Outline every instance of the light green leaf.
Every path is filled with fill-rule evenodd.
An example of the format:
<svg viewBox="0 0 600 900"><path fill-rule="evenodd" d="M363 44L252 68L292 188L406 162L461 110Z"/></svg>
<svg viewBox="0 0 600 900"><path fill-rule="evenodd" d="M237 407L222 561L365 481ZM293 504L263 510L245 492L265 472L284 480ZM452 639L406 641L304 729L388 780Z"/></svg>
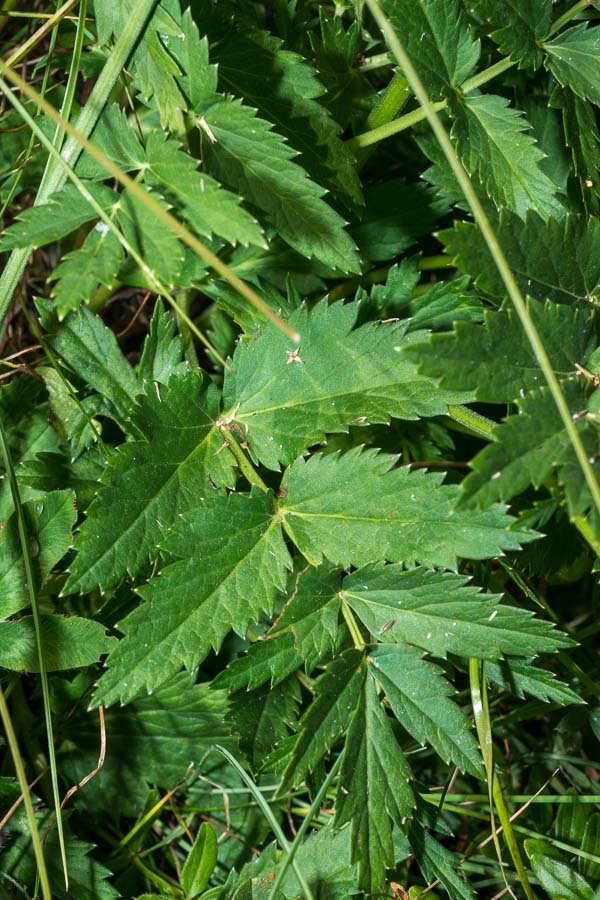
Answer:
<svg viewBox="0 0 600 900"><path fill-rule="evenodd" d="M594 896L594 889L583 877L576 872L572 864L562 861L560 854L555 851L551 844L541 840L533 839L524 840L524 846L530 861L531 867L543 888L552 900L585 900Z"/></svg>
<svg viewBox="0 0 600 900"><path fill-rule="evenodd" d="M476 38L457 0L385 0L382 5L426 88L434 99L452 93L451 89L456 88L472 74L478 62L480 51L480 42Z"/></svg>
<svg viewBox="0 0 600 900"><path fill-rule="evenodd" d="M110 652L117 638L107 636L103 624L92 620L71 616L49 615L41 617L41 639L44 649L44 661L47 671L53 671L83 667L96 663L101 655ZM17 671L40 672L39 659L33 617L27 616L17 620L0 622L0 658L4 667Z"/></svg>
<svg viewBox="0 0 600 900"><path fill-rule="evenodd" d="M345 454L315 455L306 462L299 458L285 473L282 485L285 496L278 507L288 533L304 555L315 565L325 558L346 568L380 560L412 562L456 568L456 556L479 559L495 556L504 550L515 549L535 536L530 532L509 530L514 521L499 505L479 514L453 512L460 488L453 485L442 485L442 476L420 470L397 468L389 471L391 459L372 450L362 451L359 447Z"/></svg>
<svg viewBox="0 0 600 900"><path fill-rule="evenodd" d="M178 84L189 102L191 108L199 112L203 111L206 104L213 101L217 94L217 66L209 63L209 45L206 37L200 39L198 29L193 20L191 9L187 8L183 13L179 21L181 32L181 39L170 42L170 51L179 64L182 73L177 79Z"/></svg>
<svg viewBox="0 0 600 900"><path fill-rule="evenodd" d="M325 672L314 682L315 699L302 717L300 733L293 750L290 762L284 775L285 784L300 784L307 773L314 770L323 757L331 747L345 732L356 708L361 701L366 672L361 653L351 648L340 655L328 665Z"/></svg>
<svg viewBox="0 0 600 900"><path fill-rule="evenodd" d="M200 827L195 841L182 869L181 876L181 885L188 896L193 897L205 890L216 864L218 851L217 838L214 830L208 822L204 822Z"/></svg>
<svg viewBox="0 0 600 900"><path fill-rule="evenodd" d="M188 364L183 358L183 347L181 337L175 331L173 319L165 310L160 298L156 304L147 335L143 343L138 370L138 379L147 391L154 390L153 382L166 385L172 375L185 375L188 370Z"/></svg>
<svg viewBox="0 0 600 900"><path fill-rule="evenodd" d="M143 38L134 54L133 61L135 76L141 92L146 100L153 99L159 111L161 125L179 135L183 135L185 130L183 112L186 108L186 102L179 89L176 78L182 73L163 43L164 37L154 29L162 29L163 23L156 22L156 15L146 29ZM181 32L174 20L169 16L174 31L177 36Z"/></svg>
<svg viewBox="0 0 600 900"><path fill-rule="evenodd" d="M474 11L484 17L486 27L491 25L495 28L489 35L498 45L501 53L518 61L521 68L531 66L537 68L541 65L543 58L540 42L548 33L550 27L552 14L551 5L544 0L475 0Z"/></svg>
<svg viewBox="0 0 600 900"><path fill-rule="evenodd" d="M77 188L68 183L59 193L55 194L50 202L25 209L20 215L16 223L3 231L0 241L0 251L4 252L12 249L32 246L37 247L59 240L74 231L82 225L97 218L97 213ZM100 206L109 213L119 200L118 196L110 187L88 181L86 188Z"/></svg>
<svg viewBox="0 0 600 900"><path fill-rule="evenodd" d="M546 222L531 211L524 221L504 211L495 225L497 236L521 291L540 301L550 299L558 303L571 304L577 300L595 302L600 293L600 220L593 218L586 220L582 216L569 214L562 220L551 219ZM500 302L506 298L506 289L476 225L460 222L451 229L440 232L440 238L461 269L473 277L478 287Z"/></svg>
<svg viewBox="0 0 600 900"><path fill-rule="evenodd" d="M344 229L344 220L323 200L324 188L308 178L304 170L292 160L296 154L272 128L271 124L258 117L255 111L230 98L212 104L198 120L200 126L205 122L211 132L209 137L205 128L200 127L208 172L240 193L243 198L263 211L280 236L296 250L308 258L315 258L330 268L346 272L360 272L360 264L354 244Z"/></svg>
<svg viewBox="0 0 600 900"><path fill-rule="evenodd" d="M23 505L28 528L31 555L38 588L42 586L54 566L64 556L71 544L71 532L77 516L74 492L67 490L48 493L43 500L33 500ZM13 513L0 531L0 618L5 618L30 605L16 517Z"/></svg>
<svg viewBox="0 0 600 900"><path fill-rule="evenodd" d="M469 721L456 704L448 698L455 691L444 677L441 669L422 659L423 652L409 646L391 645L375 647L369 654L375 675L397 720L420 743L429 743L446 763L451 762L479 778L484 777L479 747L471 729Z"/></svg>
<svg viewBox="0 0 600 900"><path fill-rule="evenodd" d="M183 216L197 233L210 237L215 233L232 244L240 243L265 247L265 239L256 220L240 206L240 198L221 188L217 182L209 176L197 171L197 161L181 150L181 145L161 132L155 131L149 136L146 147L145 180L151 186L158 188L165 197L181 207Z"/></svg>
<svg viewBox="0 0 600 900"><path fill-rule="evenodd" d="M352 330L361 305L337 303L329 307L324 300L309 313L303 308L293 313L288 321L302 336L298 347L269 322L251 341L238 343L232 362L233 373L226 373L223 402L228 411L224 417L240 424L247 433L246 439L254 456L270 468L277 469L280 462L289 463L307 447L323 440L328 432L347 431L350 425L389 421L391 416L409 419L446 413L448 403L463 402L470 395L439 392L433 380L421 378L405 354L406 348L420 340L417 334L406 334L406 323L377 324L370 322Z"/></svg>
<svg viewBox="0 0 600 900"><path fill-rule="evenodd" d="M157 220L154 214L134 195L125 190L120 196L117 221L130 245L134 248L144 261L143 275L148 279L148 286L154 288L153 276L169 287L175 284L182 267L184 256L182 246L173 231ZM155 195L153 200L161 202Z"/></svg>
<svg viewBox="0 0 600 900"><path fill-rule="evenodd" d="M120 627L125 634L108 661L108 671L100 681L93 703L108 705L118 699L124 702L138 695L143 689L152 690L176 672L183 665L190 670L198 666L212 648L218 650L226 634L232 629L243 636L249 623L272 606L276 591L284 586L286 569L292 564L278 522L273 518L273 497L257 489L249 495L212 493L204 500L197 498L197 508L185 515L165 544L168 553L185 558L168 566L139 591L144 603L127 616ZM229 522L226 536L221 531L223 521Z"/></svg>
<svg viewBox="0 0 600 900"><path fill-rule="evenodd" d="M483 325L467 322L457 322L453 334L431 334L427 342L406 350L406 355L419 364L419 371L432 378L440 379L442 387L458 391L473 392L479 401L495 403L504 403L525 397L528 392L542 387L546 382L517 315L512 308L502 310L486 310ZM528 299L527 308L543 342L556 377L563 382L577 374L576 363L583 366L597 342L593 310L576 305L568 306L555 304L549 301L544 303Z"/></svg>
<svg viewBox="0 0 600 900"><path fill-rule="evenodd" d="M60 317L64 316L71 310L78 308L81 304L90 300L100 285L107 286L114 280L124 259L122 246L115 236L109 231L104 223L98 223L85 239L81 247L66 254L50 276L49 280L58 282L52 288L51 295L55 300L57 312Z"/></svg>
<svg viewBox="0 0 600 900"><path fill-rule="evenodd" d="M128 121L126 112L116 104L109 104L104 110L91 134L90 139L94 146L101 151L124 172L142 168L144 161L144 151L133 128ZM75 169L76 174L81 178L92 178L102 181L107 178L107 170L85 151L80 156ZM101 6L111 5L105 3Z"/></svg>
<svg viewBox="0 0 600 900"><path fill-rule="evenodd" d="M588 23L581 23L561 32L557 37L543 45L546 55L545 65L563 87L569 87L582 98L600 106L600 28L596 26L588 27Z"/></svg>
<svg viewBox="0 0 600 900"><path fill-rule="evenodd" d="M399 642L418 646L435 656L444 657L449 653L465 656L496 660L506 654L529 656L571 646L571 641L549 623L533 617L531 611L498 604L498 596L481 593L478 588L467 586L468 578L448 573L429 571L419 568L403 571L400 566L379 564L363 568L345 578L342 588L342 596L374 637L384 643Z"/></svg>
<svg viewBox="0 0 600 900"><path fill-rule="evenodd" d="M527 695L533 696L545 702L553 702L562 706L570 704L580 704L586 702L565 684L556 678L552 672L536 666L527 661L516 659L506 659L499 662L486 661L485 674L488 682L521 698Z"/></svg>
<svg viewBox="0 0 600 900"><path fill-rule="evenodd" d="M405 816L411 816L416 799L410 784L411 772L394 734L390 720L382 706L373 677L368 677L362 682L360 702L349 725L337 797L335 825L351 822L352 862L359 862L359 888L368 893L377 893L386 887L386 869L394 865L393 823L400 824Z"/></svg>
<svg viewBox="0 0 600 900"><path fill-rule="evenodd" d="M295 580L293 593L270 633L282 634L289 630L293 636L296 649L305 662L307 671L311 672L317 664L335 653L341 641L341 631L338 624L339 612L339 603L340 573L336 570L328 570L326 566L316 567L308 566Z"/></svg>
<svg viewBox="0 0 600 900"><path fill-rule="evenodd" d="M293 634L287 633L275 639L260 641L251 645L243 656L235 660L219 673L212 683L216 687L231 691L252 690L268 681L272 687L279 683L302 665L303 660L295 648Z"/></svg>
<svg viewBox="0 0 600 900"><path fill-rule="evenodd" d="M138 419L148 439L121 445L111 460L102 478L103 487L90 509L75 544L78 553L70 568L71 573L64 591L87 591L98 585L106 590L126 574L135 575L152 554L156 554L163 536L179 515L195 507L211 488L207 479L209 475L217 486L232 485L231 464L226 454L215 455L222 443L220 432L213 426L219 410L216 390L196 374L183 377L173 376L168 386L160 388L160 395L153 391L143 400Z"/></svg>
<svg viewBox="0 0 600 900"><path fill-rule="evenodd" d="M468 172L479 177L487 193L498 208L508 208L523 219L529 209L535 210L545 219L553 215L559 217L563 214L563 207L555 196L557 188L539 166L544 154L526 132L529 126L522 113L510 107L504 97L492 95L464 96L453 108L454 122L451 132L460 156Z"/></svg>
<svg viewBox="0 0 600 900"><path fill-rule="evenodd" d="M102 319L84 306L72 313L59 325L53 314L52 306L48 301L38 300L38 306L44 326L50 333L45 337L53 351L58 354L70 369L79 377L111 403L118 418L124 423L139 392L139 388L133 369L119 348L114 332L103 323Z"/></svg>

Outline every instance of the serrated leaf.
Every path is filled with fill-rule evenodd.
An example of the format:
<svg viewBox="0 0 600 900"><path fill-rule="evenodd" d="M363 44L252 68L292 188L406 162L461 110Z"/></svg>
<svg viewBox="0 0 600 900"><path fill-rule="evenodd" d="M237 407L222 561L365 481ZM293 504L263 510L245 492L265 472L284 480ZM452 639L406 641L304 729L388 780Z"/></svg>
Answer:
<svg viewBox="0 0 600 900"><path fill-rule="evenodd" d="M293 636L296 649L305 662L308 673L322 660L333 654L338 648L340 640L338 591L340 587L340 573L336 570L331 571L324 567L313 567L309 566L297 576L293 594L272 629L277 635L289 630Z"/></svg>
<svg viewBox="0 0 600 900"><path fill-rule="evenodd" d="M551 22L552 10L550 5L543 0L475 0L474 7L475 11L485 17L485 24L495 27L490 36L498 45L501 53L519 62L519 67L532 66L536 68L541 65L544 56L539 43L548 33Z"/></svg>
<svg viewBox="0 0 600 900"><path fill-rule="evenodd" d="M362 193L354 158L347 145L340 140L342 130L323 104L316 101L326 93L312 67L298 54L282 48L284 42L263 31L248 34L234 33L227 29L213 51L213 59L218 63L219 83L221 88L242 97L262 115L276 125L277 129L301 155L298 162L316 180L352 204L362 204Z"/></svg>
<svg viewBox="0 0 600 900"><path fill-rule="evenodd" d="M136 135L134 130L128 122L126 112L116 104L109 104L104 110L90 136L91 142L125 173L130 171L142 168L144 161L144 151ZM75 167L76 174L81 178L90 178L102 181L107 179L107 170L84 150ZM111 5L104 2L103 6Z"/></svg>
<svg viewBox="0 0 600 900"><path fill-rule="evenodd" d="M154 214L135 196L125 190L119 197L117 221L128 241L144 261L143 275L148 279L148 286L154 288L153 276L169 287L174 285L182 268L184 256L182 246L173 231L157 220ZM153 199L164 207L166 205L154 195Z"/></svg>
<svg viewBox="0 0 600 900"><path fill-rule="evenodd" d="M145 179L148 184L159 189L161 193L181 206L183 218L200 234L210 237L215 234L233 244L240 243L246 246L251 244L265 248L265 239L258 223L240 205L240 198L220 187L215 180L197 170L197 162L182 150L179 143L167 137L161 132L151 132L146 145Z"/></svg>
<svg viewBox="0 0 600 900"><path fill-rule="evenodd" d="M542 301L548 298L558 303L571 304L577 300L595 301L600 292L600 220L590 217L586 222L581 216L569 214L562 220L551 219L545 222L531 211L523 221L505 211L495 226L498 240L503 248L510 267L522 292ZM498 300L505 300L506 289L477 227L461 221L453 229L440 232L440 238L461 269L474 277L477 286ZM561 247L561 252L557 255L555 247Z"/></svg>
<svg viewBox="0 0 600 900"><path fill-rule="evenodd" d="M235 660L219 673L212 683L214 687L231 691L252 690L268 681L272 687L279 683L302 665L302 659L295 647L293 634L285 634L275 639L256 642L251 645L243 656Z"/></svg>
<svg viewBox="0 0 600 900"><path fill-rule="evenodd" d="M596 26L589 27L585 22L564 30L551 41L544 42L543 47L546 54L545 65L563 87L569 87L582 98L600 106L600 28Z"/></svg>
<svg viewBox="0 0 600 900"><path fill-rule="evenodd" d="M217 486L232 484L231 465L226 454L215 455L223 441L214 424L219 411L216 390L195 373L184 377L174 376L167 387L160 387L160 396L152 391L142 402L138 418L148 440L122 444L112 458L102 478L103 487L90 509L75 544L77 553L64 591L87 591L98 585L105 589L113 585L125 574L135 575L150 556L155 553L166 531L174 522L177 516L193 508L210 488L206 478L210 475Z"/></svg>
<svg viewBox="0 0 600 900"><path fill-rule="evenodd" d="M552 672L538 667L527 661L516 659L508 659L498 662L486 661L485 674L488 682L521 698L527 695L533 696L545 702L554 702L562 706L570 704L579 704L586 702L565 684L556 678Z"/></svg>
<svg viewBox="0 0 600 900"><path fill-rule="evenodd" d="M23 506L28 529L33 566L39 589L43 584L51 570L69 549L71 542L71 533L77 514L73 491L64 490L47 494L43 501L31 500ZM30 604L16 518L14 513L0 530L0 618L7 618Z"/></svg>
<svg viewBox="0 0 600 900"><path fill-rule="evenodd" d="M92 620L73 616L48 615L41 617L41 638L44 649L44 663L47 671L53 671L83 667L97 662L100 656L110 651L116 642L116 638L107 636L103 624ZM14 621L0 622L0 656L3 666L16 671L39 672L39 659L33 617L27 616Z"/></svg>
<svg viewBox="0 0 600 900"><path fill-rule="evenodd" d="M303 554L315 565L325 558L346 568L380 560L412 562L456 568L456 556L479 559L498 555L504 549L516 549L533 538L532 532L509 530L514 521L499 505L477 515L453 512L459 489L453 485L442 485L442 477L438 474L404 468L390 469L390 459L372 450L362 451L358 448L343 454L315 455L306 462L299 458L286 472L281 486L286 496L279 504L279 513L285 520L286 529Z"/></svg>
<svg viewBox="0 0 600 900"><path fill-rule="evenodd" d="M236 693L230 698L231 708L229 719L232 728L239 737L240 745L256 772L266 769L271 772L270 756L278 751L290 737L290 733L297 724L299 703L301 698L299 681L291 675L274 687L265 684L253 691Z"/></svg>
<svg viewBox="0 0 600 900"><path fill-rule="evenodd" d="M510 402L545 384L544 376L521 324L513 308L499 311L486 310L483 325L467 322L457 322L453 334L431 334L427 342L405 351L410 358L419 364L419 370L430 377L440 379L442 386L458 391L473 392L479 401L495 403ZM556 377L561 381L571 378L578 372L576 365L583 365L596 344L596 331L593 311L576 306L557 305L549 301L544 303L528 299L527 308L540 336Z"/></svg>
<svg viewBox="0 0 600 900"><path fill-rule="evenodd" d="M189 673L179 673L163 685L151 696L140 697L125 707L114 706L104 712L107 745L113 749L106 755L101 780L91 779L86 794L86 809L98 819L123 815L136 817L145 800L150 783L168 790L185 775L191 761L197 765L215 742L233 747L230 730L225 721L229 705L224 692L211 689L205 684L195 684ZM60 769L73 783L77 783L95 767L98 755L98 714L88 710L69 693L62 702L65 715L76 705L74 714L63 721L65 742L59 758Z"/></svg>
<svg viewBox="0 0 600 900"><path fill-rule="evenodd" d="M94 314L84 305L71 314L59 325L54 318L52 308L48 301L38 300L38 306L43 324L49 332L46 339L53 351L58 354L72 371L106 399L114 408L116 416L124 423L139 392L139 387L133 370L119 347L114 332L104 324L100 316Z"/></svg>
<svg viewBox="0 0 600 900"><path fill-rule="evenodd" d="M181 74L179 67L166 48L165 43L171 37L181 37L181 30L176 21L160 5L145 30L143 37L133 55L133 64L136 80L142 94L146 100L152 98L159 111L161 124L177 134L183 135L185 129L183 114L186 104L177 84L177 76Z"/></svg>
<svg viewBox="0 0 600 900"><path fill-rule="evenodd" d="M353 330L360 304L328 304L323 301L310 312L300 309L289 317L289 324L302 335L299 348L270 323L250 341L239 343L232 361L233 373L226 373L223 402L228 412L224 418L233 420L243 426L252 454L269 468L277 469L280 462L289 463L311 444L323 440L327 432L346 431L352 422L388 422L391 416L407 419L446 413L448 403L463 402L469 395L438 392L430 379L420 379L415 367L405 356L406 348L420 339L416 334L406 335L406 323L376 324L371 322Z"/></svg>
<svg viewBox="0 0 600 900"><path fill-rule="evenodd" d="M403 571L399 565L378 565L364 567L344 579L341 595L377 641L414 644L435 656L445 657L447 653L493 660L507 654L530 656L571 646L571 640L548 623L535 618L529 610L506 606L498 603L498 596L480 593L479 588L467 586L468 578L448 573L434 572L419 568Z"/></svg>
<svg viewBox="0 0 600 900"><path fill-rule="evenodd" d="M296 154L272 128L271 124L258 117L255 111L230 98L221 100L208 107L199 121L207 124L212 136L209 140L201 127L207 168L222 182L237 190L245 199L263 211L280 236L297 251L308 258L315 258L330 268L346 272L360 272L360 264L354 243L344 229L344 220L322 199L326 190L307 177L306 172L292 160Z"/></svg>
<svg viewBox="0 0 600 900"><path fill-rule="evenodd" d="M370 651L369 656L377 678L398 721L419 743L429 743L446 763L452 762L461 769L481 778L483 774L480 750L468 720L456 704L449 699L454 690L444 678L440 668L422 659L423 653L412 646L390 645L376 647Z"/></svg>
<svg viewBox="0 0 600 900"><path fill-rule="evenodd" d="M587 212L597 217L600 211L599 189L600 185L600 136L593 106L584 101L569 89L556 88L550 99L550 105L561 109L565 142L571 151L574 170L579 180L582 198Z"/></svg>
<svg viewBox="0 0 600 900"><path fill-rule="evenodd" d="M319 8L320 39L314 31L308 35L314 54L320 81L327 87L327 92L321 101L329 110L335 119L342 127L362 121L365 100L372 94L372 89L357 68L356 63L362 43L360 23L355 20L348 25L342 16L330 16L326 7Z"/></svg>
<svg viewBox="0 0 600 900"><path fill-rule="evenodd" d="M200 110L216 97L218 79L217 66L209 63L209 46L207 37L200 38L197 26L194 22L190 7L184 11L179 20L181 31L181 39L170 42L170 49L173 56L178 62L182 73L176 78L179 85L193 109Z"/></svg>
<svg viewBox="0 0 600 900"><path fill-rule="evenodd" d="M108 671L100 681L93 703L109 705L119 699L124 703L146 689L153 690L184 665L189 670L198 666L212 648L218 650L226 634L232 629L242 636L251 621L271 609L276 591L283 588L286 570L291 563L278 522L273 518L273 497L257 489L251 495L210 493L204 501L199 497L197 508L186 514L164 544L168 552L184 558L170 565L138 591L144 602L120 624L124 635L108 661ZM226 538L220 529L224 520L230 523Z"/></svg>
<svg viewBox="0 0 600 900"><path fill-rule="evenodd" d="M180 335L175 333L174 322L170 315L166 312L160 298L156 304L147 335L143 343L137 375L139 380L146 390L151 390L150 386L154 381L167 386L172 375L185 375L188 370L188 364L183 358L183 345Z"/></svg>
<svg viewBox="0 0 600 900"><path fill-rule="evenodd" d="M454 121L451 133L460 156L468 172L479 176L487 194L499 209L506 207L522 218L532 209L545 219L553 215L560 217L565 210L555 196L557 188L539 166L544 154L526 132L529 126L521 112L510 107L504 97L492 95L464 96L453 108Z"/></svg>
<svg viewBox="0 0 600 900"><path fill-rule="evenodd" d="M98 223L94 229L87 235L81 247L66 254L48 279L57 282L52 288L51 295L55 300L57 312L60 317L64 316L71 310L77 309L81 304L90 301L99 285L108 286L116 276L124 258L122 246L115 236L109 231L104 223Z"/></svg>
<svg viewBox="0 0 600 900"><path fill-rule="evenodd" d="M288 766L284 775L284 781L288 784L300 784L307 773L313 771L336 740L344 734L352 716L361 700L366 671L362 661L362 655L358 650L350 649L341 654L326 667L326 671L314 682L315 698L301 720L301 729Z"/></svg>
<svg viewBox="0 0 600 900"><path fill-rule="evenodd" d="M25 209L15 224L3 231L0 243L0 252L31 246L38 247L59 240L74 231L80 226L97 218L97 213L87 200L74 185L67 184L61 191L53 196L50 202ZM108 214L119 200L118 195L110 188L104 185L88 182L85 188Z"/></svg>
<svg viewBox="0 0 600 900"><path fill-rule="evenodd" d="M475 895L471 887L459 873L460 862L457 856L441 844L420 825L415 819L410 828L408 836L415 857L427 883L439 880L452 900L475 900Z"/></svg>
<svg viewBox="0 0 600 900"><path fill-rule="evenodd" d="M549 389L540 388L518 401L519 414L509 416L502 424L495 427L493 434L493 441L478 454L470 464L474 470L465 480L462 485L464 493L461 501L461 506L482 508L492 502L509 500L526 489L529 483L538 489L554 470L573 458L574 452L570 440ZM573 416L577 418L579 431L590 431L585 417L578 414L587 407L583 384L567 380L563 385L563 393Z"/></svg>
<svg viewBox="0 0 600 900"><path fill-rule="evenodd" d="M594 889L583 877L576 872L570 862L564 862L550 843L535 839L527 839L523 843L532 868L543 888L552 899L559 897L563 900L585 900L594 896Z"/></svg>
<svg viewBox="0 0 600 900"><path fill-rule="evenodd" d="M376 893L386 887L386 869L395 863L392 833L392 823L400 824L404 817L411 814L416 801L410 784L411 771L397 742L390 720L382 706L373 678L367 676L362 685L360 701L349 725L336 803L335 825L351 822L352 862L359 862L358 888L369 893Z"/></svg>
<svg viewBox="0 0 600 900"><path fill-rule="evenodd" d="M386 0L382 5L425 86L433 98L437 99L451 92L451 88L456 88L472 74L479 60L480 42L476 38L457 0Z"/></svg>

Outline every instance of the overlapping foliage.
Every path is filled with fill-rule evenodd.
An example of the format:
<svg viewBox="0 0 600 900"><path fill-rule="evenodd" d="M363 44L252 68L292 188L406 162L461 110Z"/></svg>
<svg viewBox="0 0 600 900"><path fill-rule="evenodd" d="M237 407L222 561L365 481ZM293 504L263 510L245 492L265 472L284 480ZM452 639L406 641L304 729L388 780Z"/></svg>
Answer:
<svg viewBox="0 0 600 900"><path fill-rule="evenodd" d="M46 761L38 682L28 674L48 671L60 786L80 785L64 823L71 888L63 887L49 786L41 780L35 808L55 897L417 897L426 886L461 900L514 888L527 896L591 897L600 871L598 812L583 819L579 803L598 801L596 753L600 733L594 640L600 513L590 481L600 473L598 288L600 280L599 186L600 27L593 4L482 0L387 0L382 5L437 109L491 221L548 360L535 351L451 170L380 36L370 5L159 0L131 49L126 69L99 109L88 147L50 199L33 204L53 124L42 114L15 136L8 104L1 195L6 216L0 251L32 251L23 282L23 326L12 313L3 341L8 377L0 388L4 475L0 487L0 665L24 757ZM112 46L139 10L135 0L96 0L45 46L44 70L62 88L65 53L85 27L80 104L111 58ZM470 827L451 791L487 807L493 791L490 760L493 727L500 793L529 799L539 789L561 806L552 832L534 803L523 817L529 876L512 848L513 874L483 841L495 822ZM19 809L7 817L0 892L33 891L37 877L28 821ZM588 479L547 380L556 379L587 457ZM244 279L262 296L270 318L238 294L230 275ZM7 759L0 785L7 809L20 793ZM219 275L191 248L196 237L230 269ZM40 356L19 375L11 359L28 341ZM215 746L232 753L256 784L253 790ZM182 222L191 240L172 230L158 209ZM111 163L135 183L115 179Z"/></svg>

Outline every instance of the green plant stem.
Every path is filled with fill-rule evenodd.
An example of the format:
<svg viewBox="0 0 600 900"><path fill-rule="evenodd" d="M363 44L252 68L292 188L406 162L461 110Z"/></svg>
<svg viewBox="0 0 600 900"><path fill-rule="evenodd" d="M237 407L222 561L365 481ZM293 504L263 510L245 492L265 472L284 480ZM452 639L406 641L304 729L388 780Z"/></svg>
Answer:
<svg viewBox="0 0 600 900"><path fill-rule="evenodd" d="M25 573L35 632L42 690L45 721L55 811L66 890L68 890L68 873L57 771L54 742L48 678L46 669L43 639L41 631L41 618L37 598L37 593L28 533L18 485L4 429L2 418L0 415L0 452L4 460L6 474L10 486L16 517Z"/></svg>
<svg viewBox="0 0 600 900"><path fill-rule="evenodd" d="M2 688L0 685L0 714L13 760L30 828L31 837L44 900L52 900L51 890L38 828L28 783L13 726Z"/></svg>
<svg viewBox="0 0 600 900"><path fill-rule="evenodd" d="M411 94L406 78L399 71L395 71L394 75L367 118L366 123L370 131L392 120L404 106Z"/></svg>
<svg viewBox="0 0 600 900"><path fill-rule="evenodd" d="M381 9L377 0L367 0L368 5L408 81L420 105L424 111L436 138L463 193L490 252L549 388L577 458L596 509L600 514L600 489L579 434L542 341L527 308L523 297L489 220L466 171L455 151L451 141L412 63L385 15Z"/></svg>
<svg viewBox="0 0 600 900"><path fill-rule="evenodd" d="M234 457L238 465L240 470L250 485L256 485L266 492L268 491L268 487L257 472L244 453L242 448L237 441L230 426L227 424L228 432L226 438L227 447Z"/></svg>
<svg viewBox="0 0 600 900"><path fill-rule="evenodd" d="M84 41L86 29L85 25L87 6L87 0L80 0L78 20L75 42L71 59L65 94L60 112L65 119L70 119L79 71L80 62ZM60 151L64 137L64 131L62 127L57 125L53 141L53 146ZM53 32L53 37L57 34L56 29Z"/></svg>
<svg viewBox="0 0 600 900"><path fill-rule="evenodd" d="M360 651L364 650L366 645L355 618L342 593L340 596L340 605L343 617L350 632L355 648Z"/></svg>
<svg viewBox="0 0 600 900"><path fill-rule="evenodd" d="M554 22L549 34L551 36L558 32L558 31L581 11L582 11L590 6L590 0L578 0L577 3L563 14Z"/></svg>
<svg viewBox="0 0 600 900"><path fill-rule="evenodd" d="M295 342L300 342L300 337L256 292L250 285L241 279L215 254L185 226L159 204L152 194L147 191L125 173L101 151L79 130L61 117L59 113L28 84L0 59L0 73L27 96L53 121L61 125L73 141L79 144L111 175L146 207L149 212L172 232L230 284L234 289ZM144 264L142 268L143 272L156 281L156 277L148 265ZM0 303L3 296L0 290Z"/></svg>
<svg viewBox="0 0 600 900"><path fill-rule="evenodd" d="M10 70L10 65L0 59L0 69L6 77L23 90L39 106L40 102L45 113L49 110L55 113L54 122L70 134L62 151L62 157L67 166L73 168L83 149L78 137L74 136L73 132L88 137L99 119L111 92L138 39L157 0L140 0L134 11L127 19L126 25L118 38L94 87L77 120L76 130L57 115L51 106L44 101ZM33 247L27 247L12 251L0 279L0 341L3 336L7 311ZM33 206L46 203L51 196L63 186L67 177L63 167L54 160L49 158Z"/></svg>
<svg viewBox="0 0 600 900"><path fill-rule="evenodd" d="M300 847L304 836L310 825L320 808L323 799L328 789L338 772L345 753L341 752L319 789L291 845L287 854L279 869L277 876L273 884L268 900L277 900L278 892L288 868L292 864L297 853Z"/></svg>
<svg viewBox="0 0 600 900"><path fill-rule="evenodd" d="M285 836L269 805L257 787L247 773L231 753L225 748L219 745L215 745L215 749L219 751L236 770L250 791L269 823L285 855L290 855L290 845ZM314 900L312 892L295 860L292 858L291 864L306 900Z"/></svg>
<svg viewBox="0 0 600 900"><path fill-rule="evenodd" d="M493 430L496 426L495 422L487 418L463 405L450 405L448 408L448 414L452 419L460 424L466 429L476 435L488 441L492 439Z"/></svg>

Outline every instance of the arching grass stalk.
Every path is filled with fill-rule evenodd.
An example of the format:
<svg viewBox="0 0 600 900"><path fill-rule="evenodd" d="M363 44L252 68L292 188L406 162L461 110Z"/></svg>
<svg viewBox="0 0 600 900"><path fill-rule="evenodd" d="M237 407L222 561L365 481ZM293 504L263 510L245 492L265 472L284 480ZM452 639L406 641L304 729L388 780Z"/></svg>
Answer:
<svg viewBox="0 0 600 900"><path fill-rule="evenodd" d="M38 139L65 170L68 178L87 201L107 228L117 239L129 255L137 264L141 270L146 271L147 267L144 260L122 233L108 213L104 210L87 189L85 185L59 153L57 149L50 141L34 119L16 97L8 90L6 96ZM230 372L231 368L176 300L171 293L153 273L149 272L152 290L165 298L180 317L205 346L208 351ZM0 76L0 89L6 91L7 87L6 83ZM39 341L43 344L43 339L37 335Z"/></svg>
<svg viewBox="0 0 600 900"><path fill-rule="evenodd" d="M0 415L0 454L3 459L14 505L30 603L34 625L42 691L52 788L62 862L66 887L68 890L68 872L61 809L54 744L48 678L46 669L43 639L41 631L41 619L37 601L37 593L28 533L18 485L2 421Z"/></svg>
<svg viewBox="0 0 600 900"><path fill-rule="evenodd" d="M101 114L111 92L144 28L157 0L139 0L114 46L87 101L78 117L76 133L89 137ZM6 313L25 267L32 247L13 250L0 277L0 341L3 336ZM70 166L74 166L83 149L79 139L73 136L62 117L56 118L55 110L47 103L47 109L39 104L39 95L34 91L34 97L27 93L28 87L11 69L12 56L7 63L0 59L0 70L15 84L29 96L45 113L49 108L55 115L50 117L71 136L63 148L62 156ZM66 178L63 168L57 164L55 159L48 159L34 203L40 205L47 202L51 195L62 187Z"/></svg>
<svg viewBox="0 0 600 900"><path fill-rule="evenodd" d="M265 798L247 773L231 753L225 748L219 745L215 745L215 749L219 751L236 770L248 788L270 825L283 851L289 856L291 848L278 822ZM295 860L292 858L291 864L306 900L314 900L313 894Z"/></svg>
<svg viewBox="0 0 600 900"><path fill-rule="evenodd" d="M8 68L4 62L0 59L0 74L18 88L41 109L51 119L65 130L73 141L77 141L100 165L145 206L152 215L172 232L230 284L234 289L295 342L300 341L300 336L284 322L252 288L235 274L225 263L173 216L168 212L138 183L123 172L78 129L65 120L57 111L17 74ZM146 274L150 271L148 265L144 263L143 270ZM2 293L0 289L0 316L1 312ZM62 176L63 183L67 176Z"/></svg>
<svg viewBox="0 0 600 900"><path fill-rule="evenodd" d="M579 434L542 341L526 306L525 302L494 231L467 173L456 153L449 137L412 63L377 0L367 0L367 4L404 73L416 97L426 116L455 177L468 203L474 219L480 230L516 311L525 333L549 388L575 453L596 508L600 514L600 489Z"/></svg>

